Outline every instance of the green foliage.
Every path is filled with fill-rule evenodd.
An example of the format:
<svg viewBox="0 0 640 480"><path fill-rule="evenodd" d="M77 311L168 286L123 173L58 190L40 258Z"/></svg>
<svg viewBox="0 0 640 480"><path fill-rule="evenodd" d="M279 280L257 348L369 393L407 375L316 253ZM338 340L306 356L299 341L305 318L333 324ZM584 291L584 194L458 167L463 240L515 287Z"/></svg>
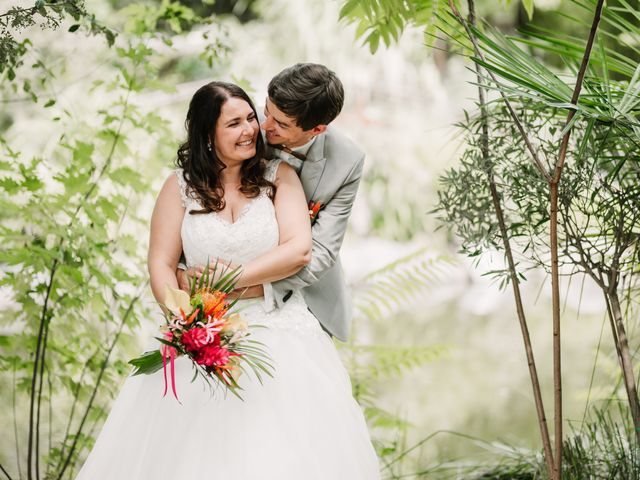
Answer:
<svg viewBox="0 0 640 480"><path fill-rule="evenodd" d="M356 318L362 317L370 321L378 322L384 320L387 315L399 310L406 304L415 299L428 288L433 288L446 273L452 263L450 259L443 257L430 257L427 249L421 249L411 254L401 258L384 267L369 274L353 286L354 292L355 314Z"/></svg>
<svg viewBox="0 0 640 480"><path fill-rule="evenodd" d="M428 292L437 286L450 269L452 262L448 258L431 256L426 249L421 249L371 273L352 286L355 306L351 340L340 348L351 377L354 396L364 409L366 417L373 433L373 441L385 467L383 471L392 478L414 467L418 459L407 451L407 434L411 424L397 414L380 407L378 396L382 386L401 379L406 373L427 363L442 358L448 350L443 346L368 344L359 343L358 332L365 323L398 323L397 329L402 327L397 314L413 305L420 295Z"/></svg>
<svg viewBox="0 0 640 480"><path fill-rule="evenodd" d="M639 233L637 225L640 215L640 140L640 67L629 68L633 62L603 47L593 54L595 60L585 78L583 94L577 107L572 107L577 113L569 128L573 129L559 194L562 260L574 270L585 272L601 280L616 272L631 274L635 268ZM489 170L493 171L502 197L509 237L532 264L549 268L548 239L548 196L546 183L535 169L519 132L500 100L487 105L491 131L489 139L489 158L485 160L482 154L483 137L480 116L470 117L462 124L468 143L459 166L446 172L441 178L438 209L441 221L454 226L462 242L462 250L473 257L486 249L502 249L486 177ZM532 43L520 37L507 37L488 27L488 33L475 31L486 59L474 58L478 63L498 75L500 83L491 87L505 93L516 108L520 120L549 172L557 157L560 141L566 130L562 128L572 90L571 81L564 73L552 71L536 58L520 49L521 40L531 48ZM622 36L618 10L606 9L603 15L603 24L613 26L613 31L604 30L603 34ZM548 52L559 51L567 39L548 36L538 45ZM561 54L568 68L575 72L580 59L577 46ZM618 81L610 79L613 72L628 78ZM640 25L627 33L640 36ZM617 61L609 61L612 54Z"/></svg>
<svg viewBox="0 0 640 480"><path fill-rule="evenodd" d="M443 39L451 45L457 45L469 51L471 45L461 25L451 18L451 8L448 0L344 0L340 12L340 19L348 23L356 25L356 38L363 38L363 44L368 45L372 54L376 52L382 43L387 47L393 43L397 42L406 28L411 27L417 27L423 29L425 44L430 47L435 47L438 39ZM475 3L476 9L488 15L494 15L498 1L481 1ZM533 18L534 8L534 0L522 0L522 4L529 19ZM467 2L453 0L453 4L457 9L462 10L467 7ZM502 9L506 9L513 2L506 0Z"/></svg>
<svg viewBox="0 0 640 480"><path fill-rule="evenodd" d="M2 312L0 319L2 327L17 332L6 336L0 358L3 372L13 372L14 380L2 376L3 390L10 393L15 387L18 408L31 405L31 418L35 408L38 420L47 408L62 409L70 397L84 405L86 415L97 412L93 404L96 390L104 384L111 385L118 379L104 369L123 330L134 326L143 314L138 299L146 284L140 273L140 253L136 245L121 244L119 226L129 215L129 202L148 188L145 182L140 189L130 186L140 183L139 174L132 175L132 182L120 182L109 174L120 159L110 154L123 139L107 125L98 131L103 139L90 143L76 141L62 144L50 159L36 158L26 161L14 154L14 161L2 167L3 215L9 220L3 224L0 235L4 247L0 257L4 269L0 284L10 289L13 308ZM77 445L76 440L83 432L85 418L78 422L71 412L69 419L77 422L66 436L57 438L58 454L46 457L46 471L62 475L84 444ZM28 448L39 443L37 433L29 435ZM19 432L16 443L26 443L25 432ZM31 429L45 426L32 417ZM124 106L122 113L123 124L129 114ZM48 390L42 387L45 380L50 385ZM78 376L83 377L81 386L78 382Z"/></svg>
<svg viewBox="0 0 640 480"><path fill-rule="evenodd" d="M429 228L427 212L431 193L428 188L416 186L415 171L409 167L402 168L395 162L386 162L382 164L374 165L367 171L362 180L363 186L363 194L367 200L370 214L370 232L378 236L398 241L409 241ZM406 188L407 184L415 185L410 189Z"/></svg>
<svg viewBox="0 0 640 480"><path fill-rule="evenodd" d="M59 106L55 92L70 80L62 74L68 59L50 58L40 44L42 37L30 29L47 13L50 22L42 26L56 29L71 15L80 25L55 33L63 37L97 33L88 26L100 24L85 11L81 2L41 3L41 8L14 10L0 16L5 28L2 38L16 39L18 32L27 33L20 56L13 55L0 88L3 99L9 98L22 89L30 96L23 105L39 119L45 119L57 140L34 155L12 146L23 122L6 131L0 139L0 242L0 286L9 303L0 313L0 398L7 407L3 419L13 423L12 434L3 436L0 464L13 477L28 474L29 478L72 478L106 415L111 398L130 368L123 360L140 348L134 335L141 319L150 317L150 309L139 300L147 293L146 254L147 218L141 218L139 208L150 201L151 185L161 167L174 157L177 142L167 120L144 105L144 93L169 88L158 81L162 52L181 33L204 21L178 3L166 2L152 10L132 4L127 9L127 23L117 37L107 36L113 48L102 51L100 61L110 69L85 90L92 100L88 105L83 97ZM46 82L37 82L37 92L30 81L34 71L46 71ZM44 96L48 100L42 105L30 103ZM32 67L25 60L37 57Z"/></svg>
<svg viewBox="0 0 640 480"><path fill-rule="evenodd" d="M610 411L594 409L589 420L584 423L579 430L575 428L570 436L563 442L563 478L572 480L593 479L626 480L640 478L640 450L634 440L633 426L623 421L629 416L628 412L622 411L615 415ZM506 453L497 465L481 467L474 466L472 471L485 470L483 474L471 474L465 477L470 480L543 479L547 478L541 456L533 453L514 450Z"/></svg>
<svg viewBox="0 0 640 480"><path fill-rule="evenodd" d="M428 44L432 43L436 29L447 27L438 20L449 7L447 1L431 0L368 0L364 1L356 0L345 0L340 12L340 18L357 25L355 37L364 38L363 42L369 46L371 53L375 53L379 47L381 39L386 47L397 41L407 26L417 26L425 29L425 38Z"/></svg>
<svg viewBox="0 0 640 480"><path fill-rule="evenodd" d="M75 22L68 27L68 32L85 32L92 35L99 35L104 36L109 45L113 45L116 35L115 31L107 27L97 20L95 16L86 10L84 0L36 0L30 8L14 6L5 12L0 12L0 80L5 74L9 81L13 81L16 76L16 69L23 65L25 53L34 46L29 38L20 39L21 33L30 27L37 26L42 29L58 29L68 20Z"/></svg>

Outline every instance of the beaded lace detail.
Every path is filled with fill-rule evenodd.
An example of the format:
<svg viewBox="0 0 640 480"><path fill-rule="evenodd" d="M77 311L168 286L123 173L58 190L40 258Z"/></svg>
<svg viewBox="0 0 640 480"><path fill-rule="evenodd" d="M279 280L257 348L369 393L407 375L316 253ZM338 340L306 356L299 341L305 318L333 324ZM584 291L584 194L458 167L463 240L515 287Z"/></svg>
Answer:
<svg viewBox="0 0 640 480"><path fill-rule="evenodd" d="M188 266L203 265L218 258L241 264L256 258L276 246L279 240L279 232L273 203L264 189L258 196L252 199L245 206L235 222L231 223L223 218L216 212L204 214L188 214L191 209L202 209L201 203L189 191L181 169L176 169L175 173L178 179L182 204L185 210L181 231L184 255ZM253 300L241 300L237 304L246 320L250 323L261 324L270 327L317 334L324 334L315 317L310 313L300 292L296 291L282 308L268 313L264 307L264 302ZM272 160L267 163L265 178L274 182L280 160Z"/></svg>

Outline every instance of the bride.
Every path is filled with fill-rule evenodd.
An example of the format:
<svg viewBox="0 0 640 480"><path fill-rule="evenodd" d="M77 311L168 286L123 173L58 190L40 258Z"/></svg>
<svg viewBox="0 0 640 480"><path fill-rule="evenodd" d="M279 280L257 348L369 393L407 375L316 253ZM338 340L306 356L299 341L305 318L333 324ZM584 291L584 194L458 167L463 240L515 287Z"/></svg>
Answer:
<svg viewBox="0 0 640 480"><path fill-rule="evenodd" d="M309 311L299 291L281 309L275 309L263 300L239 300L245 321L268 327L253 330L252 337L265 344L275 370L273 378L265 377L263 385L248 375L240 378L243 401L219 390L213 396L199 379L192 383L191 360L180 356L175 363L180 403L170 396L163 398L164 382L162 372L127 379L77 480L344 480L378 480L378 463L360 408L352 397L350 380L328 335ZM153 294L162 304L166 285L177 289L176 267L183 251L189 265L202 265L215 258L228 259L243 267L237 287L255 285L275 281L292 275L309 262L312 242L309 215L302 187L294 170L284 162L262 160L264 146L255 109L247 94L236 85L213 81L199 89L191 100L186 123L189 138L178 150L178 169L166 179L152 214L148 263Z"/></svg>

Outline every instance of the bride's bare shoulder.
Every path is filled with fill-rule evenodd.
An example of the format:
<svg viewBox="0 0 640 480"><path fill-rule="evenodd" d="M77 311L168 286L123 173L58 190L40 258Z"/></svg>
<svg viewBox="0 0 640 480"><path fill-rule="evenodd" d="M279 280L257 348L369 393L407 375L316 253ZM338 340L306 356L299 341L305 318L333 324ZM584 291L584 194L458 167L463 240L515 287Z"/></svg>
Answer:
<svg viewBox="0 0 640 480"><path fill-rule="evenodd" d="M161 188L157 198L156 204L166 207L170 204L174 204L181 205L184 209L186 196L185 191L185 183L181 170L177 170L170 173L165 180Z"/></svg>

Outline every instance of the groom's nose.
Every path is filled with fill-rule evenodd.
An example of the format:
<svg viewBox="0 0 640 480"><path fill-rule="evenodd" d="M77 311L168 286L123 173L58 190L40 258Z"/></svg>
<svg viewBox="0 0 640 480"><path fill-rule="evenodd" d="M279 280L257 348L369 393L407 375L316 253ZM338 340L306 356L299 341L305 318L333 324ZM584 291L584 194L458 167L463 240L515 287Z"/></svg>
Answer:
<svg viewBox="0 0 640 480"><path fill-rule="evenodd" d="M264 131L272 125L271 117L266 117L260 126Z"/></svg>

